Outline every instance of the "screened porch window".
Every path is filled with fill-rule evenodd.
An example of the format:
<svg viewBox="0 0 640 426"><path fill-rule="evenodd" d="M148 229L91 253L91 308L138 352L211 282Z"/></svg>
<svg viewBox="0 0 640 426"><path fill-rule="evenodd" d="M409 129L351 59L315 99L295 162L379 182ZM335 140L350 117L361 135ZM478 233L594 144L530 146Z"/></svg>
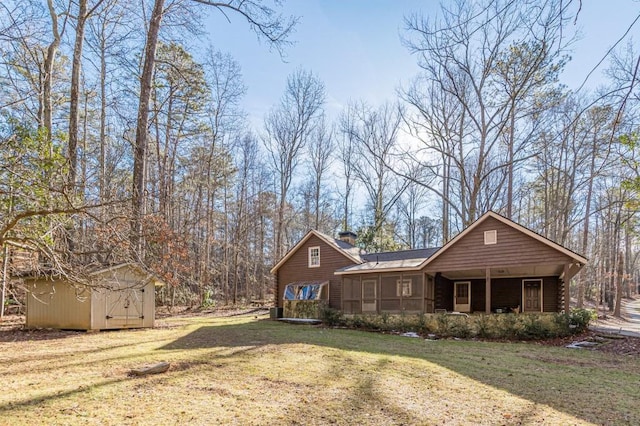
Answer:
<svg viewBox="0 0 640 426"><path fill-rule="evenodd" d="M410 279L403 279L401 280L397 280L396 289L396 293L398 297L402 296L403 297L411 297L412 295L412 280Z"/></svg>

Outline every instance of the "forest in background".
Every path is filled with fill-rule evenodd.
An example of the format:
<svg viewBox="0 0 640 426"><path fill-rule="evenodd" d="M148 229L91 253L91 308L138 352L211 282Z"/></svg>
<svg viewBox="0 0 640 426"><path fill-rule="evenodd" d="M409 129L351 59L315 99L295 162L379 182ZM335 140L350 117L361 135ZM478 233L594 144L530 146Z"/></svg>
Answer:
<svg viewBox="0 0 640 426"><path fill-rule="evenodd" d="M436 19L417 14L404 17L403 43L416 59L421 71L396 97L376 106L355 99L336 118L326 114L327 92L314 70L299 68L288 77L280 102L272 107L259 128L252 128L242 105L246 90L239 65L221 46L202 50L189 47L188 39L203 35L202 18L211 13L237 14L274 52L286 52L299 18L281 14L279 1L240 0L10 0L0 3L0 235L2 270L2 304L21 300L20 280L11 279L25 267L37 267L44 272L70 275L81 283L95 267L130 261L140 262L168 283L159 294L160 303L203 306L273 299L273 279L268 270L311 228L333 236L343 229L357 232L359 245L369 252L441 246L488 210L493 210L587 257L589 262L570 287L578 307L585 301L603 302L619 315L621 299L638 292L638 121L640 56L633 42L623 37L632 28L620 28L620 43L603 57L607 81L598 91L570 90L558 82L573 45L565 26L579 21L582 2L485 0L481 2L448 1Z"/></svg>

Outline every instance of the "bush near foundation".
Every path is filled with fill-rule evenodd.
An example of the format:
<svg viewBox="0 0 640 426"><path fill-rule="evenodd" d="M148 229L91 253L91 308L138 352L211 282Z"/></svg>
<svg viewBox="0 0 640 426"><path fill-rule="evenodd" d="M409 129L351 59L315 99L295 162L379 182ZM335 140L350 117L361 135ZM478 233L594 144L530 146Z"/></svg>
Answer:
<svg viewBox="0 0 640 426"><path fill-rule="evenodd" d="M522 314L473 314L468 316L440 314L391 314L385 313L378 315L345 315L334 309L326 308L321 311L321 318L326 325L373 331L402 333L412 331L425 336L433 334L439 337L474 338L508 340L538 340L550 338L561 337L584 332L595 315L592 311L583 309L575 309L568 313Z"/></svg>

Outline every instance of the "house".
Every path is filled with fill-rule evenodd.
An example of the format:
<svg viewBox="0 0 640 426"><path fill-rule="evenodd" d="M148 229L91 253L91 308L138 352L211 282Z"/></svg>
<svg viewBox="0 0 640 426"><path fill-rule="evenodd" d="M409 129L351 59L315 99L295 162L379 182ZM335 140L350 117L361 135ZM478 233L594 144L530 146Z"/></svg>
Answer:
<svg viewBox="0 0 640 426"><path fill-rule="evenodd" d="M300 290L312 285L326 288L326 301L330 307L348 314L385 313L431 313L443 311L470 312L559 312L569 310L569 282L587 262L586 258L490 210L441 248L366 254L353 246L355 239L352 233L342 233L337 240L312 230L281 259L270 271L275 274L278 287L278 306L282 308L289 299L303 299L307 296ZM314 296L321 300L323 292L316 292Z"/></svg>
<svg viewBox="0 0 640 426"><path fill-rule="evenodd" d="M153 327L155 318L155 286L162 285L159 279L134 263L125 263L93 271L89 276L90 285L77 283L64 276L37 275L24 278L25 286L27 290L26 317L26 328L48 328L82 330L94 330Z"/></svg>

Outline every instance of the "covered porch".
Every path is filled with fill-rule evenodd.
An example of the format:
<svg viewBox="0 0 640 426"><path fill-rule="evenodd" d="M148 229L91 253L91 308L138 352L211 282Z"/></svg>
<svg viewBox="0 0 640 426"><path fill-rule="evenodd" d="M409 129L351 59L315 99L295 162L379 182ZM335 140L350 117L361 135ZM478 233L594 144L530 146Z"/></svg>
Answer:
<svg viewBox="0 0 640 426"><path fill-rule="evenodd" d="M347 314L392 314L407 313L412 314L441 312L488 313L536 313L569 311L569 286L565 284L579 271L581 265L573 263L552 263L531 265L447 271L408 271L365 273L342 276L342 311Z"/></svg>
<svg viewBox="0 0 640 426"><path fill-rule="evenodd" d="M507 313L532 313L569 311L569 305L569 282L581 267L577 264L569 263L547 264L515 266L496 266L478 269L447 271L442 272L433 270L425 272L426 278L434 280L435 309L460 312Z"/></svg>

